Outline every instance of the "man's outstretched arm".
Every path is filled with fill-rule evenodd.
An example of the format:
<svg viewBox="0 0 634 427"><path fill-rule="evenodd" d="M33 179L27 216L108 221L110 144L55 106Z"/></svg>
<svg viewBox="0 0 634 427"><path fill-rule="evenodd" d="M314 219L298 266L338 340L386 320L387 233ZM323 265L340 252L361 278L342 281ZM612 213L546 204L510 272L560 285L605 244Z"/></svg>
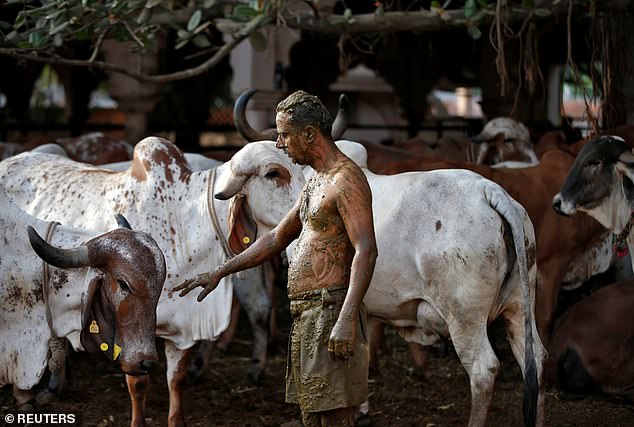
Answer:
<svg viewBox="0 0 634 427"><path fill-rule="evenodd" d="M213 271L199 274L195 278L189 279L176 287L174 291L180 291L179 296L184 296L197 287L204 287L196 300L201 301L211 292L215 289L222 278L230 274L257 266L271 259L287 247L292 241L298 237L301 231L301 222L299 218L299 205L298 202L273 230L257 239L249 248L219 266Z"/></svg>

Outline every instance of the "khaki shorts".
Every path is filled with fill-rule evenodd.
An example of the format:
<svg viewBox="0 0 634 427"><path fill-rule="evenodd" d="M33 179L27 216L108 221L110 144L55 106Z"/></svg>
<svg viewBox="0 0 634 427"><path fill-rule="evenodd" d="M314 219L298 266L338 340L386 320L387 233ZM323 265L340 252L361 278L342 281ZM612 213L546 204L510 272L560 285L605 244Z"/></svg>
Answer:
<svg viewBox="0 0 634 427"><path fill-rule="evenodd" d="M286 377L286 402L299 404L302 412L319 412L358 405L366 401L368 386L368 367L369 357L367 339L366 313L363 304L360 308L356 342L354 344L354 355L346 361L333 361L328 352L328 342L331 331L337 320L345 298L347 288L330 288L311 292L291 301L291 314L293 321L290 333Z"/></svg>

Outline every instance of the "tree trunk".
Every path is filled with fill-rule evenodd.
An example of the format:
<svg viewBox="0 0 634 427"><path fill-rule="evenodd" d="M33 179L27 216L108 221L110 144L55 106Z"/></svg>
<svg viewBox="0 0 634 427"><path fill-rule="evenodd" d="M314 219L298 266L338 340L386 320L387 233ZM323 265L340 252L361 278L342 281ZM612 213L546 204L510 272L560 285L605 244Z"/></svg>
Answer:
<svg viewBox="0 0 634 427"><path fill-rule="evenodd" d="M634 23L634 11L614 11L605 13L603 19L604 27L607 31L607 54L608 64L603 63L607 72L608 85L603 108L603 124L606 129L621 125L634 125L634 50L634 33L631 28Z"/></svg>

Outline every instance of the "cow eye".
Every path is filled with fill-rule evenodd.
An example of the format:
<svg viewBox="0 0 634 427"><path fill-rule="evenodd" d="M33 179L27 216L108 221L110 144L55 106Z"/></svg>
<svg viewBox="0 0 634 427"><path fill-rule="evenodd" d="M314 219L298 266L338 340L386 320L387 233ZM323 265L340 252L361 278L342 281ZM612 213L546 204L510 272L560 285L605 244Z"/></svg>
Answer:
<svg viewBox="0 0 634 427"><path fill-rule="evenodd" d="M505 139L504 142L508 144L510 144L514 142L514 139L508 138L509 139Z"/></svg>
<svg viewBox="0 0 634 427"><path fill-rule="evenodd" d="M273 179L278 177L280 176L280 172L277 170L274 169L269 171L265 174L265 178L269 179Z"/></svg>
<svg viewBox="0 0 634 427"><path fill-rule="evenodd" d="M130 287L125 281L121 279L117 279L117 282L122 291L123 291L127 293L131 293L132 291Z"/></svg>
<svg viewBox="0 0 634 427"><path fill-rule="evenodd" d="M586 164L587 166L592 167L597 167L601 165L602 163L603 162L599 159L595 159L593 160L589 160Z"/></svg>

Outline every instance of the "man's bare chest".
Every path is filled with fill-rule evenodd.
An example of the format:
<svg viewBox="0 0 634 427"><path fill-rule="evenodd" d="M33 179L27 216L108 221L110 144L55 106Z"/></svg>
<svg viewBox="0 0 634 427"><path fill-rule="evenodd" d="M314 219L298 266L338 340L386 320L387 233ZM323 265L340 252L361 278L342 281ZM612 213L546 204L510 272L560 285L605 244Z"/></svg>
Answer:
<svg viewBox="0 0 634 427"><path fill-rule="evenodd" d="M316 229L320 229L340 223L341 219L337 210L336 201L336 189L334 185L322 179L323 180L311 180L305 188L302 194L300 209L300 218L304 226Z"/></svg>

